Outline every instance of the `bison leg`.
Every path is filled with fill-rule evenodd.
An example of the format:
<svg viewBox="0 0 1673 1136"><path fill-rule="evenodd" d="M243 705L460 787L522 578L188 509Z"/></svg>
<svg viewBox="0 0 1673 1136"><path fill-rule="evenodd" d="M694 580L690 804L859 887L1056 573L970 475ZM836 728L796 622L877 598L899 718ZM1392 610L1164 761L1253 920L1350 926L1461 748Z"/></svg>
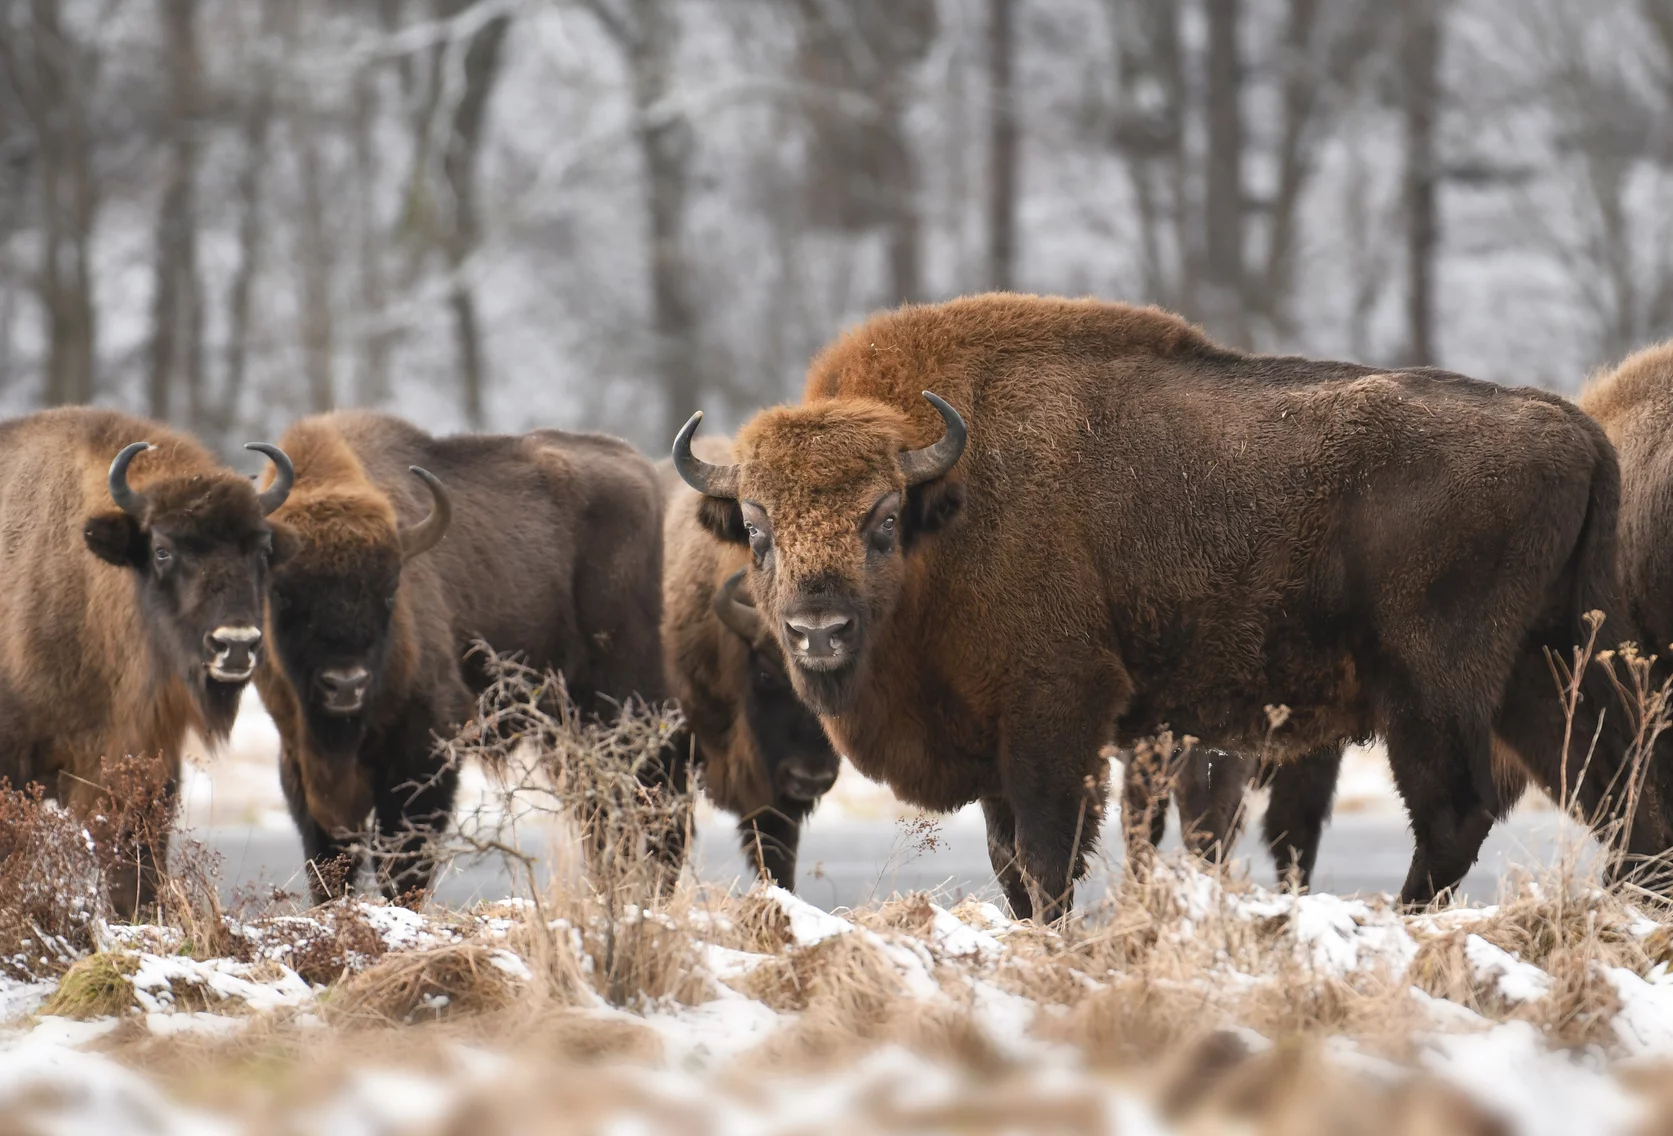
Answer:
<svg viewBox="0 0 1673 1136"><path fill-rule="evenodd" d="M303 847L306 877L311 899L317 905L341 897L354 886L362 861L362 852L354 840L334 836L318 823L309 810L301 781L300 768L294 755L287 750L281 753L280 770L281 787Z"/></svg>
<svg viewBox="0 0 1673 1136"><path fill-rule="evenodd" d="M1123 772L1122 810L1121 815L1123 836L1129 863L1137 864L1161 843L1165 835L1168 811L1172 798L1173 786L1168 771L1159 769L1153 761L1141 760L1132 749L1122 749L1119 756Z"/></svg>
<svg viewBox="0 0 1673 1136"><path fill-rule="evenodd" d="M1181 829L1185 845L1193 853L1216 865L1225 861L1235 846L1243 824L1245 792L1258 762L1252 757L1223 750L1194 746L1186 755L1176 787Z"/></svg>
<svg viewBox="0 0 1673 1136"><path fill-rule="evenodd" d="M444 763L438 768L401 783L379 787L374 804L374 813L381 846L378 868L379 883L386 898L399 901L413 893L429 890L437 866L430 846L435 836L445 831L451 820L458 779L456 766Z"/></svg>
<svg viewBox="0 0 1673 1136"><path fill-rule="evenodd" d="M1099 672L1095 664L1019 685L1020 705L1010 714L1001 738L1000 771L1006 797L1015 820L1016 863L1031 899L1035 921L1055 923L1072 908L1074 883L1085 874L1088 856L1099 838L1107 789L1107 763L1102 756L1103 724L1114 719L1100 703Z"/></svg>
<svg viewBox="0 0 1673 1136"><path fill-rule="evenodd" d="M1020 870L1016 845L1015 818L1009 803L1001 798L982 798L981 803L986 824L987 844L991 864L1015 919L1025 920L1033 917L1033 902Z"/></svg>
<svg viewBox="0 0 1673 1136"><path fill-rule="evenodd" d="M1454 723L1440 726L1407 716L1391 725L1387 740L1393 777L1406 805L1414 836L1413 860L1399 899L1408 908L1426 907L1441 893L1458 885L1472 866L1495 819L1479 789L1474 770L1487 767L1491 743L1489 729Z"/></svg>
<svg viewBox="0 0 1673 1136"><path fill-rule="evenodd" d="M1262 778L1271 792L1263 823L1263 838L1273 857L1281 883L1291 880L1298 891L1309 890L1324 825L1329 817L1342 761L1343 745L1338 743L1315 749L1298 760L1271 765Z"/></svg>
<svg viewBox="0 0 1673 1136"><path fill-rule="evenodd" d="M744 853L763 879L789 890L794 890L799 846L800 822L794 805L777 800L774 804L739 822L738 829Z"/></svg>

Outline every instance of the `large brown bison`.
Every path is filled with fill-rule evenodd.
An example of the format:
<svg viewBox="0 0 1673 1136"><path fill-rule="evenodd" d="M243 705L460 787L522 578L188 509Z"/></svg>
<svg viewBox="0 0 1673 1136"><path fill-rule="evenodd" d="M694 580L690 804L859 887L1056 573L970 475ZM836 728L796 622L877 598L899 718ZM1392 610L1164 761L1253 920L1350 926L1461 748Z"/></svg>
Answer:
<svg viewBox="0 0 1673 1136"><path fill-rule="evenodd" d="M1384 736L1417 843L1402 899L1421 904L1463 878L1502 805L1490 758L1497 741L1546 786L1564 783L1564 730L1545 649L1568 655L1591 608L1609 609L1619 471L1598 425L1558 397L1430 370L1389 373L1345 363L1250 355L1220 346L1164 311L1093 301L990 295L881 314L844 335L812 361L802 405L763 410L737 434L735 464L709 464L690 452L697 415L676 438L675 461L686 481L707 495L701 516L715 535L751 549L750 592L784 646L797 692L819 712L839 752L908 801L936 810L983 803L993 863L1015 912L1049 918L1063 911L1099 823L1107 776L1100 749L1169 728L1225 748L1295 757L1350 737ZM1625 746L1609 714L1599 754L1581 778L1581 753L1567 753L1567 778L1587 815L1596 815ZM1660 822L1632 825L1633 848L1659 851L1669 845ZM1602 697L1584 701L1576 735L1589 738ZM1268 707L1289 707L1276 732Z"/></svg>
<svg viewBox="0 0 1673 1136"><path fill-rule="evenodd" d="M655 703L667 697L660 646L661 500L651 466L622 442L604 437L543 430L520 436L432 437L400 419L366 412L343 412L300 420L281 439L296 464L296 487L274 519L295 546L272 580L269 631L272 654L257 673L257 686L282 735L281 782L308 859L315 898L324 898L352 882L362 860L363 837L375 833L393 846L379 869L384 891L394 897L429 884L434 868L423 847L450 819L458 776L437 751L435 740L465 722L490 678L471 649L477 641L564 676L571 695L588 714L614 715L633 698Z"/></svg>
<svg viewBox="0 0 1673 1136"><path fill-rule="evenodd" d="M1673 651L1673 341L1638 351L1614 370L1596 377L1581 394L1580 406L1601 424L1618 453L1622 483L1618 552L1622 599L1642 637L1642 648L1665 658ZM1658 798L1673 803L1673 768L1659 762L1651 773L1660 781Z"/></svg>
<svg viewBox="0 0 1673 1136"><path fill-rule="evenodd" d="M745 854L764 878L794 889L801 825L836 779L840 763L816 716L795 695L778 642L741 586L749 555L742 549L716 541L697 518L702 496L678 482L671 469L664 481L668 494L664 536L664 605L662 635L671 688L682 709L694 740L697 772L707 794L720 807L740 816L738 829ZM729 460L724 445L705 452L713 460Z"/></svg>
<svg viewBox="0 0 1673 1136"><path fill-rule="evenodd" d="M263 596L276 544L265 515L283 503L291 480L288 459L277 448L251 444L271 456L278 474L273 486L259 495L248 479L221 465L202 445L160 424L106 410L67 407L0 424L0 700L0 775L16 786L36 781L84 818L105 798L104 761L131 756L156 765L148 777L171 804L186 732L191 727L212 742L225 738L260 652ZM151 842L165 833L135 833L137 845L119 850L108 888L115 909L128 916L154 900L156 849Z"/></svg>

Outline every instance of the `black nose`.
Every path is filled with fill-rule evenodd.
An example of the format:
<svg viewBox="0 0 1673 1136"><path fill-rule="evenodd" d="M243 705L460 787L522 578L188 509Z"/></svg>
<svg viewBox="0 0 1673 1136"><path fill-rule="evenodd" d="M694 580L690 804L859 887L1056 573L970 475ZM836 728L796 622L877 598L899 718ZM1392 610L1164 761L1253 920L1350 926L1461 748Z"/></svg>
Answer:
<svg viewBox="0 0 1673 1136"><path fill-rule="evenodd" d="M371 678L370 672L364 667L356 665L322 670L316 676L316 683L324 696L326 709L346 713L360 709Z"/></svg>
<svg viewBox="0 0 1673 1136"><path fill-rule="evenodd" d="M836 608L824 607L789 614L784 620L787 644L801 662L833 662L844 658L851 645L855 621L852 613Z"/></svg>
<svg viewBox="0 0 1673 1136"><path fill-rule="evenodd" d="M241 625L228 625L215 628L204 636L205 650L209 658L208 671L216 680L233 682L244 681L253 673L262 637L261 631L257 627Z"/></svg>
<svg viewBox="0 0 1673 1136"><path fill-rule="evenodd" d="M788 759L779 766L776 779L779 791L794 799L805 801L815 801L824 795L833 785L838 771L835 762L806 757Z"/></svg>

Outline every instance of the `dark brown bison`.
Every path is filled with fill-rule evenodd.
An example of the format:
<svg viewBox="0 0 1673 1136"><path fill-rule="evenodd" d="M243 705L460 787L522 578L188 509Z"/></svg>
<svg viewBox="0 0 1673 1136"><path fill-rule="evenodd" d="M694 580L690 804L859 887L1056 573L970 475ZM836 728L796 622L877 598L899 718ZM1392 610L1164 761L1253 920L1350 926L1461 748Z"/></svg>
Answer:
<svg viewBox="0 0 1673 1136"><path fill-rule="evenodd" d="M994 866L1017 914L1058 915L1083 869L1107 788L1101 749L1169 728L1223 748L1296 757L1351 737L1384 736L1417 839L1403 900L1420 904L1463 878L1502 805L1490 757L1497 741L1546 786L1564 783L1563 727L1545 649L1568 655L1590 609L1609 609L1619 482L1614 453L1598 425L1560 398L1430 370L1389 373L1345 363L1250 355L1218 346L1184 321L1162 311L1094 301L991 295L881 314L841 337L811 363L803 404L761 411L736 436L736 464L712 465L690 453L697 415L676 438L675 461L685 479L708 496L701 517L715 535L751 549L750 592L784 646L797 692L820 713L836 748L907 801L938 810L982 801ZM1596 815L1625 746L1609 714L1597 761L1569 752L1567 777L1587 815ZM1632 826L1634 849L1668 847L1659 823ZM1585 700L1577 733L1588 738L1602 698ZM1283 728L1272 732L1268 706L1289 707Z"/></svg>
<svg viewBox="0 0 1673 1136"><path fill-rule="evenodd" d="M104 805L104 761L131 756L157 764L146 775L171 807L185 733L192 727L213 743L225 738L260 652L263 596L276 542L264 515L283 503L291 480L288 459L276 448L251 444L270 455L279 474L274 485L259 496L249 479L222 466L202 445L160 424L106 410L67 407L0 424L0 708L0 775L16 786L36 781L84 818ZM139 834L134 847L118 849L109 887L112 905L125 916L153 902L158 848L151 843L165 833Z"/></svg>
<svg viewBox="0 0 1673 1136"><path fill-rule="evenodd" d="M366 412L343 412L301 420L281 440L296 464L296 490L272 520L289 535L295 551L273 576L269 621L270 657L257 672L257 686L282 735L281 781L310 863L310 884L319 899L352 882L362 860L362 836L375 833L393 846L379 869L384 891L393 897L429 885L434 868L423 847L450 819L457 778L434 742L466 721L490 679L471 647L477 640L562 676L584 712L612 716L634 698L658 704L667 697L660 646L661 499L650 464L617 439L548 430L517 436L432 437L400 419Z"/></svg>
<svg viewBox="0 0 1673 1136"><path fill-rule="evenodd" d="M696 767L704 790L718 806L740 816L738 828L745 855L765 878L793 889L801 825L836 779L840 763L816 716L795 695L778 642L748 598L743 578L748 559L747 551L715 540L696 517L703 496L679 483L670 468L664 482L668 495L664 535L664 606L662 632L670 686L683 711L695 745ZM712 460L728 460L724 445L705 452Z"/></svg>

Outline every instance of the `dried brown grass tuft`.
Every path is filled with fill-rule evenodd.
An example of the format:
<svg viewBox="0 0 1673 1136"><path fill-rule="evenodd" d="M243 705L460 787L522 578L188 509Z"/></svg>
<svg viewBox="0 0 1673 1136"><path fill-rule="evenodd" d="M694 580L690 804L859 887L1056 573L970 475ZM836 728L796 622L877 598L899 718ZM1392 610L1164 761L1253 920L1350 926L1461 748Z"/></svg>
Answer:
<svg viewBox="0 0 1673 1136"><path fill-rule="evenodd" d="M528 986L506 963L504 953L478 943L463 943L420 952L388 955L359 973L350 975L336 986L326 1004L331 1022L362 1025L369 1021L400 1024L500 1011L512 1006Z"/></svg>
<svg viewBox="0 0 1673 1136"><path fill-rule="evenodd" d="M25 980L62 974L93 946L93 929L103 910L96 853L81 823L56 803L46 800L39 784L17 791L0 778L0 976Z"/></svg>

